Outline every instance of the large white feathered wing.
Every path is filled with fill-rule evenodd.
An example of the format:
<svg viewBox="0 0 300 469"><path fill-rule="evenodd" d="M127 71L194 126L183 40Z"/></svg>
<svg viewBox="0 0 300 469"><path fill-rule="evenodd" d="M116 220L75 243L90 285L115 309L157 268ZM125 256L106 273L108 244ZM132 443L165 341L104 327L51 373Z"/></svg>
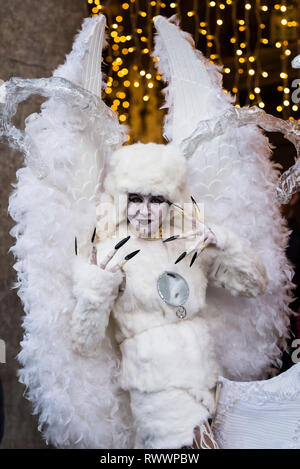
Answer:
<svg viewBox="0 0 300 469"><path fill-rule="evenodd" d="M205 223L211 222L226 226L237 234L256 251L266 268L270 283L265 294L252 299L231 297L224 289L208 288L207 300L210 323L225 376L231 379L246 380L266 377L271 365L278 364L281 353L280 346L288 334L290 294L292 271L285 254L288 237L288 231L280 213L280 207L275 198L278 174L270 159L270 148L268 140L256 125L248 125L241 128L229 130L224 134L198 146L193 156L189 159L191 195L200 203L204 203ZM232 98L222 90L222 80L218 68L208 62L199 51L195 50L190 36L181 32L177 26L163 17L156 17L155 24L158 33L154 55L160 57L156 62L160 72L168 83L166 104L169 110L164 129L167 138L178 145L193 132L199 122L216 117L233 108Z"/></svg>
<svg viewBox="0 0 300 469"><path fill-rule="evenodd" d="M103 16L84 21L82 30L76 38L72 51L67 57L65 63L54 72L54 78L23 82L17 79L19 86L16 93L24 86L29 88L39 82L40 88L49 87L48 99L42 106L41 113L32 115L27 119L23 143L26 151L25 166L17 172L18 181L10 200L9 211L17 223L11 233L17 238L13 251L17 259L15 267L18 273L19 296L22 300L26 314L23 323L25 331L22 348L18 358L23 367L19 373L20 381L26 385L27 395L34 407L34 413L39 413L39 428L43 430L46 440L59 447L94 448L129 448L131 436L127 396L121 392L117 384L119 358L112 339L106 338L103 344L101 358L84 358L72 351L70 321L76 303L72 293L71 263L74 256L74 240L77 235L79 251L83 256L96 224L96 205L100 193L105 160L106 156L124 141L124 136L116 115L93 93L99 96L101 89L101 52L104 39L105 20Z"/></svg>

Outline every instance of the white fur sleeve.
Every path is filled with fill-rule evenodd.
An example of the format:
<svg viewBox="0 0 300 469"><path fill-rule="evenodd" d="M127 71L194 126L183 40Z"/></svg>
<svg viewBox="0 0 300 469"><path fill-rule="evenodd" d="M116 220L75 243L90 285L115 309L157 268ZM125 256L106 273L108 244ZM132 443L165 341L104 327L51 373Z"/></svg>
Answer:
<svg viewBox="0 0 300 469"><path fill-rule="evenodd" d="M73 312L71 324L72 338L73 349L82 355L87 356L95 356L97 353L97 347L105 336L106 328L108 324L110 312L117 296L122 279L122 275L120 271L112 272L102 269L96 265L88 264L86 260L76 256L73 265L73 277L74 283L73 288L73 292L77 300L76 306Z"/></svg>
<svg viewBox="0 0 300 469"><path fill-rule="evenodd" d="M214 225L209 225L216 236L217 240L217 244L216 248L212 248L214 255L209 274L209 280L211 285L218 287L226 288L234 296L239 296L254 297L265 292L268 282L265 267L256 255L253 250L246 246L241 239L225 227Z"/></svg>

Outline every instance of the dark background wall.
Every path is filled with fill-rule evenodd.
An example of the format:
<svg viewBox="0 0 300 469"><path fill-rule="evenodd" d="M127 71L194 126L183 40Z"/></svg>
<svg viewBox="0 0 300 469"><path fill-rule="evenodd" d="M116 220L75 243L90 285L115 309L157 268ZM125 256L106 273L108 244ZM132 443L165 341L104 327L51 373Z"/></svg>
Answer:
<svg viewBox="0 0 300 469"><path fill-rule="evenodd" d="M70 51L74 35L80 27L83 18L88 16L87 0L49 0L45 1L37 0L0 0L0 79L6 80L13 76L17 76L29 78L46 77L51 75L52 70L64 61L65 54ZM0 145L0 338L6 341L6 364L0 363L0 376L3 383L5 403L6 423L2 448L42 448L46 447L37 428L37 418L32 415L31 404L23 398L24 387L17 382L16 372L18 366L16 356L20 349L20 341L22 337L21 320L23 313L22 306L15 290L11 289L16 275L12 268L13 262L13 256L7 252L13 243L13 238L9 236L9 230L13 227L13 222L7 214L8 198L12 190L11 184L15 181L16 170L22 165L22 156L3 145ZM21 127L27 115L38 110L39 99L32 99L23 105L17 115L15 120L16 126Z"/></svg>

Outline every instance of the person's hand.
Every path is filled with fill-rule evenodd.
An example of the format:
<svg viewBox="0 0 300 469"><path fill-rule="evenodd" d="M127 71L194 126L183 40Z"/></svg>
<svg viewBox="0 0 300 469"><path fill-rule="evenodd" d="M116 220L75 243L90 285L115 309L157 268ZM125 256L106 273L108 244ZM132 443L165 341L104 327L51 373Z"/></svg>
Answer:
<svg viewBox="0 0 300 469"><path fill-rule="evenodd" d="M89 260L90 264L99 266L99 268L112 272L121 271L124 275L123 267L125 263L136 255L140 250L134 251L125 256L121 262L109 267L107 266L116 253L130 238L130 236L128 236L117 243L114 247L98 265L97 258L97 249L94 243L96 232L96 228L93 233L91 241L92 245L92 251ZM75 238L75 253L77 256L77 238Z"/></svg>
<svg viewBox="0 0 300 469"><path fill-rule="evenodd" d="M217 242L216 236L210 228L201 220L200 215L200 211L197 204L195 200L191 196L196 214L196 219L193 219L194 229L188 232L172 236L164 240L163 242L168 242L172 241L176 239L187 239L195 237L196 239L195 243L191 247L185 251L179 256L175 262L176 265L179 262L189 254L194 253L190 263L190 267L192 266L197 257L203 250L209 246L216 246Z"/></svg>

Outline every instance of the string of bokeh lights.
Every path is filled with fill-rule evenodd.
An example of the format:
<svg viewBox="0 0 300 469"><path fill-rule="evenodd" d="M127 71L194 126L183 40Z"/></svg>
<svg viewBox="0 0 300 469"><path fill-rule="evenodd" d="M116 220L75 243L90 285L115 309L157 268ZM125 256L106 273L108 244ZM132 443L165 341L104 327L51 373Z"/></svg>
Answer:
<svg viewBox="0 0 300 469"><path fill-rule="evenodd" d="M125 123L130 119L129 111L131 98L138 87L145 106L151 99L151 95L161 88L161 78L153 64L160 57L151 57L153 29L153 18L159 14L166 15L166 10L176 13L182 20L183 15L191 21L191 28L196 44L201 36L205 38L206 54L212 62L224 64L223 72L231 84L231 91L236 97L236 106L240 106L240 89L241 79L246 81L247 96L244 104L256 105L265 109L264 87L269 75L261 57L265 50L278 49L280 61L276 67L277 95L275 109L266 109L279 117L299 120L299 104L291 100L293 78L297 75L295 71L290 77L292 52L290 43L300 51L297 35L299 31L299 0L293 2L282 0L280 3L268 0L247 0L243 2L236 0L213 1L200 2L206 6L200 10L198 0L192 1L193 9L184 12L183 2L155 1L142 2L138 0L128 0L119 4L118 14L112 15L112 11L116 12L116 6L111 10L109 4L100 0L87 0L93 17L101 13L107 16L107 29L110 36L108 48L104 54L104 61L107 71L106 101L118 115L120 122ZM221 47L224 37L222 29L229 13L232 24L232 34L226 39L232 49L231 65L226 64L226 58L221 56ZM274 41L274 31L279 39ZM140 8L141 3L145 9Z"/></svg>

